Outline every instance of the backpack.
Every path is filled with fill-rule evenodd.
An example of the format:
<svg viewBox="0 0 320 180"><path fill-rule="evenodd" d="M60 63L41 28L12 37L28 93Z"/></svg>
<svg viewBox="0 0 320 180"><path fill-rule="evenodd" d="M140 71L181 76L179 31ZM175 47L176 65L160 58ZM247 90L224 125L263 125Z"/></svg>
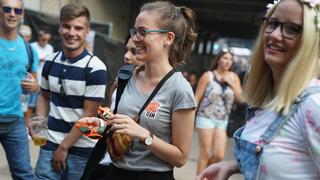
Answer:
<svg viewBox="0 0 320 180"><path fill-rule="evenodd" d="M34 60L34 56L31 45L27 42L24 40L24 43L26 47L28 58L28 65L25 67L27 68L27 72L31 73L32 67Z"/></svg>

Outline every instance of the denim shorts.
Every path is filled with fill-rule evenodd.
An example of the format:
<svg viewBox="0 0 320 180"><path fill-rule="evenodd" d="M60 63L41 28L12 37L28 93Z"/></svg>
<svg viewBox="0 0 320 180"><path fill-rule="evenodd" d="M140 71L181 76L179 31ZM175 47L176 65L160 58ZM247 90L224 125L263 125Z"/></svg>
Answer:
<svg viewBox="0 0 320 180"><path fill-rule="evenodd" d="M217 128L226 130L227 128L228 123L227 119L223 120L211 119L203 117L197 116L196 117L196 127L201 129L210 128Z"/></svg>

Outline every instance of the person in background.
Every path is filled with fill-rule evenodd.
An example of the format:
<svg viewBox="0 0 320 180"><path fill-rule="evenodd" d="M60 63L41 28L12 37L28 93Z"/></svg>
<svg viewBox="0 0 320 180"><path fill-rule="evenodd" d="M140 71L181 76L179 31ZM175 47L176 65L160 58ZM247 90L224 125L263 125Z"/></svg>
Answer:
<svg viewBox="0 0 320 180"><path fill-rule="evenodd" d="M21 35L26 43L28 43L28 45L31 49L32 50L28 53L33 53L29 55L31 57L35 56L38 57L38 53L35 50L29 43L32 38L32 31L29 25L21 25L19 28L19 35ZM33 128L30 126L31 122L30 116L28 116L29 104L30 104L33 94L37 93L39 90L35 91L37 92L31 93L26 93L24 98L26 98L26 100L25 101L21 101L22 108L24 115L24 119L28 128L28 131L29 135L33 132L29 131ZM39 76L42 76L38 74L37 75L38 79L38 83L40 82L39 80ZM39 69L39 66L38 67Z"/></svg>
<svg viewBox="0 0 320 180"><path fill-rule="evenodd" d="M189 72L185 71L182 71L182 74L184 77L185 78L188 80L189 80Z"/></svg>
<svg viewBox="0 0 320 180"><path fill-rule="evenodd" d="M96 141L82 135L78 128L74 125L75 121L84 116L96 116L98 109L105 95L107 75L105 64L97 57L89 53L85 48L85 39L89 32L90 18L90 12L85 6L78 4L67 4L61 8L60 17L59 33L63 46L63 50L47 56L43 67L41 83L41 90L37 105L37 116L48 117L48 126L47 141L45 145L41 147L35 170L35 179L70 179L75 180L80 179L91 151L95 145Z"/></svg>
<svg viewBox="0 0 320 180"><path fill-rule="evenodd" d="M33 48L37 51L39 58L38 70L37 71L38 82L41 83L41 76L44 63L45 57L54 52L53 49L52 45L49 44L50 38L51 38L51 34L48 32L41 30L38 33L38 39L37 41L30 44L32 48ZM40 93L40 89L36 92L31 94L28 105L28 109L25 113L25 119L28 119L32 117L33 112L35 112L36 104L38 97Z"/></svg>
<svg viewBox="0 0 320 180"><path fill-rule="evenodd" d="M194 14L191 9L184 7L178 7L168 2L162 1L155 1L143 5L135 22L134 28L130 30L131 37L136 47L136 58L145 64L135 69L132 76L129 80L119 102L118 111L111 120L112 127L111 130L117 133L126 134L135 138L128 152L119 160L113 160L104 179L119 179L123 180L136 179L170 180L174 179L173 168L183 166L187 161L192 141L195 107L196 107L193 93L190 85L180 72L176 72L165 82L157 93L141 114L139 124L134 120L143 104L162 78L167 74L173 70L173 67L184 62L185 57L190 50L192 44L196 39L194 18ZM98 130L99 119L92 117L87 117L79 120L79 122L88 123L95 123L94 130Z"/></svg>
<svg viewBox="0 0 320 180"><path fill-rule="evenodd" d="M38 58L36 54L35 54L32 65L29 60L28 51L26 44L21 36L18 35L19 23L24 14L23 3L21 0L0 0L0 72L0 93L0 140L1 144L4 149L11 174L12 179L16 180L18 179L33 180L33 174L30 160L28 136L23 114L21 103L22 91L33 92L39 88L37 80L36 69L37 71ZM27 72L29 68L31 73Z"/></svg>
<svg viewBox="0 0 320 180"><path fill-rule="evenodd" d="M126 42L125 49L124 60L124 64L127 65L131 64L139 66L143 64L144 63L138 60L137 61L136 54L136 50L135 45L131 37L129 36L128 35ZM116 93L114 93L115 90L117 85L117 81L115 80L114 80L111 85L109 89L109 94L108 96L110 101L109 103L110 107L112 102L115 98Z"/></svg>
<svg viewBox="0 0 320 180"><path fill-rule="evenodd" d="M197 166L197 173L199 173L209 165L223 160L225 155L227 142L227 135L226 131L228 122L228 118L230 114L232 106L235 100L239 102L243 102L241 85L240 80L237 74L231 71L231 69L233 62L233 53L228 49L222 49L214 59L211 71L207 71L201 76L196 90L195 97L198 107L196 117L196 128L198 129L199 133L200 154Z"/></svg>
<svg viewBox="0 0 320 180"><path fill-rule="evenodd" d="M20 25L18 32L26 42L30 42L32 38L32 31L30 27L31 26L25 25Z"/></svg>
<svg viewBox="0 0 320 180"><path fill-rule="evenodd" d="M189 77L189 81L191 86L193 90L194 93L196 91L197 83L197 77L195 73L194 72L190 72Z"/></svg>
<svg viewBox="0 0 320 180"><path fill-rule="evenodd" d="M251 59L251 66L245 86L245 97L249 106L246 125L235 132L235 140L234 153L236 160L221 162L210 166L198 175L197 180L210 179L225 180L235 173L242 172L245 180L262 179L296 180L307 179L320 179L320 135L319 131L320 119L320 81L315 78L319 75L320 67L320 26L319 1L299 0L280 0L268 5L269 9L266 14L261 20L261 27Z"/></svg>
<svg viewBox="0 0 320 180"><path fill-rule="evenodd" d="M129 37L126 43L124 58L124 63L125 65L132 64L139 66L143 64L144 63L140 61L136 58L136 54L137 52L136 47L131 37Z"/></svg>

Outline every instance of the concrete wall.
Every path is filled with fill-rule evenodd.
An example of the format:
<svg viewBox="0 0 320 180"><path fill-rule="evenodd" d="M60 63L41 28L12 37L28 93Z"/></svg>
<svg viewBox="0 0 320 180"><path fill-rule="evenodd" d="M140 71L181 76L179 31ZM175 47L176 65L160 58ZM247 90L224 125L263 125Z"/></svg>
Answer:
<svg viewBox="0 0 320 180"><path fill-rule="evenodd" d="M90 9L92 15L92 19L96 22L111 22L113 27L112 30L112 37L116 39L123 39L127 36L129 27L128 28L129 23L130 9L130 0L81 0L83 4ZM93 1L97 2L93 4Z"/></svg>
<svg viewBox="0 0 320 180"><path fill-rule="evenodd" d="M66 4L71 2L76 3L81 3L87 7L90 11L91 15L91 22L97 22L111 25L112 29L111 37L115 39L125 39L128 33L129 25L130 9L131 0L116 0L118 1L112 0L24 0L25 6L28 10L29 9L37 11L47 14L55 16L59 16L59 12L61 7Z"/></svg>

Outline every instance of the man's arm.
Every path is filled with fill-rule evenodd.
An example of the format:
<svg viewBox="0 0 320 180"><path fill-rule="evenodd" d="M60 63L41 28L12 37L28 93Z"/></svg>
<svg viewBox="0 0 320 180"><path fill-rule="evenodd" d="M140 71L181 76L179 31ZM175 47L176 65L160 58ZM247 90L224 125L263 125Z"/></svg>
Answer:
<svg viewBox="0 0 320 180"><path fill-rule="evenodd" d="M79 138L83 135L78 128L74 125L68 134L60 144L56 151L54 152L53 159L53 165L56 170L60 170L61 169L65 170L66 168L65 160L68 152L68 149L73 146L74 142L75 144ZM100 102L84 100L84 113L82 117L94 116L94 118L97 114L99 105L100 105Z"/></svg>
<svg viewBox="0 0 320 180"><path fill-rule="evenodd" d="M36 112L37 116L47 117L48 113L49 113L50 99L50 93L42 90L40 90L40 94L37 101L36 108Z"/></svg>
<svg viewBox="0 0 320 180"><path fill-rule="evenodd" d="M75 142L83 135L78 128L74 125L70 132L69 133L64 139L59 146L60 147L66 150L67 150L71 147L72 147ZM100 104L100 102L92 101L85 100L84 103L84 113L82 117L88 117L92 116L96 117L98 110L98 108Z"/></svg>
<svg viewBox="0 0 320 180"><path fill-rule="evenodd" d="M41 117L45 117L47 116L49 111L50 93L42 90L40 90L40 94L37 101L36 106L36 115ZM31 120L29 119L25 119L25 122L29 131L31 138L34 133L31 126Z"/></svg>

